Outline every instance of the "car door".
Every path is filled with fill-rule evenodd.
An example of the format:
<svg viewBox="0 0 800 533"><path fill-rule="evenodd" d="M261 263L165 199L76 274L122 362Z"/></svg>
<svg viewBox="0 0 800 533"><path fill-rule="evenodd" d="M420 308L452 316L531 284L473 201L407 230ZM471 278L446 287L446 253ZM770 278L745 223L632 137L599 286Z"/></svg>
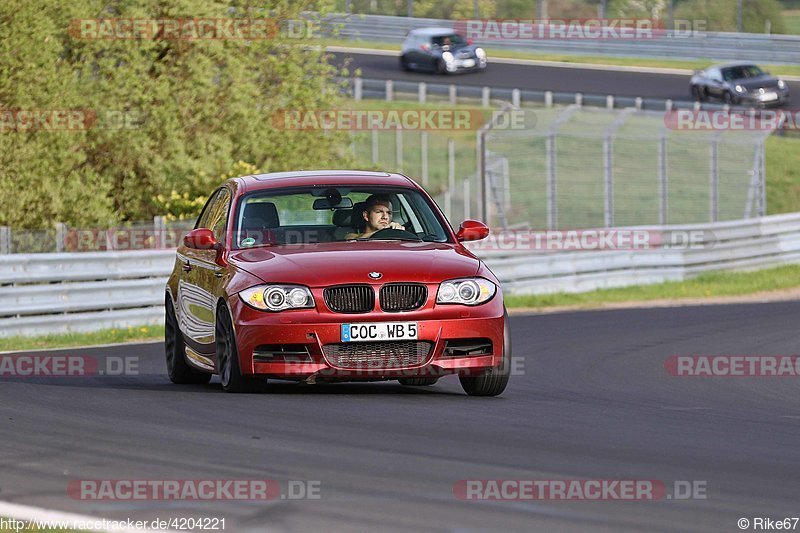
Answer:
<svg viewBox="0 0 800 533"><path fill-rule="evenodd" d="M215 351L214 343L215 339L214 332L216 304L221 294L226 275L227 269L217 263L217 251L184 248L185 263L179 287L181 310L184 317L182 328L187 346L203 359L212 359ZM227 187L218 188L195 228L206 228L212 230L218 242L224 245L232 195Z"/></svg>
<svg viewBox="0 0 800 533"><path fill-rule="evenodd" d="M716 68L709 69L708 80L708 95L720 99L725 91L725 87L720 70Z"/></svg>

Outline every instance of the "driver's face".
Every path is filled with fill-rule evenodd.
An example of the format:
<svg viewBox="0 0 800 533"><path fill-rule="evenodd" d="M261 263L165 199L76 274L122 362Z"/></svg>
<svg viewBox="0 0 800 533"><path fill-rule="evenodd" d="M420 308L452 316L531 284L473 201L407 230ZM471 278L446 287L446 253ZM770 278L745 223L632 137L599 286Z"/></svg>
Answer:
<svg viewBox="0 0 800 533"><path fill-rule="evenodd" d="M392 220L392 213L391 206L382 203L378 203L372 207L370 211L365 211L363 215L367 223L367 231L375 231L388 227Z"/></svg>

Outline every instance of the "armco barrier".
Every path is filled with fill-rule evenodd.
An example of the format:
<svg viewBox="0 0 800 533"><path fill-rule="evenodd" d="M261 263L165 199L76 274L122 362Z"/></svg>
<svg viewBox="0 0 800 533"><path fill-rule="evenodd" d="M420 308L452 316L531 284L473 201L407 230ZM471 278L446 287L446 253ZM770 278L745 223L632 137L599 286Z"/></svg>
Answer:
<svg viewBox="0 0 800 533"><path fill-rule="evenodd" d="M705 239L700 246L683 249L654 248L645 250L532 252L528 251L477 251L502 282L505 293L538 294L558 292L580 292L603 288L681 280L707 271L752 269L800 262L800 213L709 224L636 228L667 234L671 232L701 232ZM0 337L94 330L106 328L163 323L164 286L174 261L174 250L57 254L20 254L0 256Z"/></svg>
<svg viewBox="0 0 800 533"><path fill-rule="evenodd" d="M542 53L577 54L638 57L655 57L677 59L742 60L762 62L795 64L800 62L800 36L782 35L712 32L677 32L669 31L650 39L604 39L600 47L597 40L568 38L552 39L512 39L506 40L474 39L475 43L481 46L514 50L524 50ZM353 14L349 15L333 15L327 18L327 27L337 28L339 38L400 44L411 29L426 27L454 27L456 20Z"/></svg>

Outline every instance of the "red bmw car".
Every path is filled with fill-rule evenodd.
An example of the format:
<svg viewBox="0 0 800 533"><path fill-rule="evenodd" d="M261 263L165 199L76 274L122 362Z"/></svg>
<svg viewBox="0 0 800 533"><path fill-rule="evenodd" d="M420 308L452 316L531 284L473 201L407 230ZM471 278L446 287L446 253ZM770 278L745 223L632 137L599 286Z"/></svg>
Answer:
<svg viewBox="0 0 800 533"><path fill-rule="evenodd" d="M466 220L455 233L437 206L421 187L403 175L378 172L325 170L276 173L229 179L211 195L193 230L185 236L166 288L166 358L169 376L174 383L207 383L212 374L219 374L223 389L232 392L260 391L269 378L307 382L398 380L409 386L432 385L443 375L456 374L468 395L493 396L502 393L509 379L511 348L506 314L499 282L485 264L464 247L461 242L486 238L490 230L481 222Z"/></svg>

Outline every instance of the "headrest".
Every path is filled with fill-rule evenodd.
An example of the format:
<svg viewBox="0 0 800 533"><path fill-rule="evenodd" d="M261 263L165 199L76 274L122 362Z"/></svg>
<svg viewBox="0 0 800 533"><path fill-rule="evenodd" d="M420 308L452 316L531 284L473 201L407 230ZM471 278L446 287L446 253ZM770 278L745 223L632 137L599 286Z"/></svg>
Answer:
<svg viewBox="0 0 800 533"><path fill-rule="evenodd" d="M351 217L353 213L353 209L338 209L334 211L332 219L333 224L338 227L349 227L351 223Z"/></svg>
<svg viewBox="0 0 800 533"><path fill-rule="evenodd" d="M276 228L280 226L277 210L275 204L270 202L253 202L245 205L243 216L243 229Z"/></svg>
<svg viewBox="0 0 800 533"><path fill-rule="evenodd" d="M363 217L363 213L366 209L366 202L358 202L353 205L352 211L352 215L350 221L350 227L356 230L360 231L364 231L366 228L366 221Z"/></svg>

